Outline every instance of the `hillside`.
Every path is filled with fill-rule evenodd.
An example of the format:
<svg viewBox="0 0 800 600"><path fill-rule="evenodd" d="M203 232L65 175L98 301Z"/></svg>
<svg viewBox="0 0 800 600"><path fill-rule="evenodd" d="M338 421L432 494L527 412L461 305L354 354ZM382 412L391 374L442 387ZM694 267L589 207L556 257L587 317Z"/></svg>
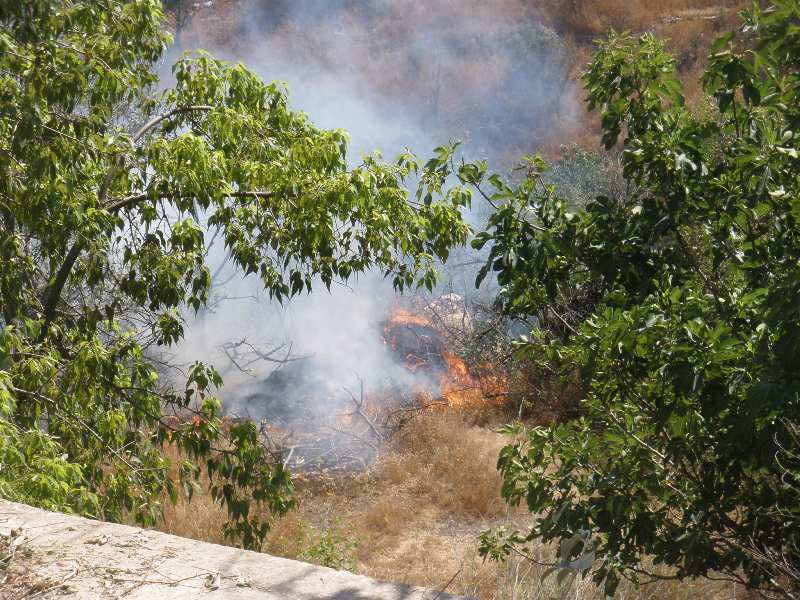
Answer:
<svg viewBox="0 0 800 600"><path fill-rule="evenodd" d="M729 0L103 0L32 0L0 4L0 502L30 521L66 518L113 532L116 542L80 534L95 555L127 561L125 538L147 532L180 545L247 559L259 589L270 591L268 565L290 565L287 581L308 571L308 597L325 597L325 577L344 590L353 581L388 592L498 600L800 599L800 81L800 0L746 3ZM0 535L0 596L30 600L101 585L76 549L62 556L38 533L22 536L13 519ZM149 555L136 563L129 593L191 580L207 593L247 587L220 557L186 571L186 579L148 579ZM121 566L110 565L102 574L118 584Z"/></svg>
<svg viewBox="0 0 800 600"><path fill-rule="evenodd" d="M738 22L738 11L748 3L730 0L673 1L507 0L453 2L449 0L421 3L410 0L388 3L357 0L295 4L290 2L246 0L219 0L198 4L180 35L184 48L209 48L256 68L267 77L290 80L291 89L305 100L304 83L291 81L299 72L327 90L334 78L333 99L352 92L370 107L381 106L370 125L385 131L362 136L387 153L408 144L420 151L454 136L468 141L468 151L508 164L525 152L539 151L555 158L561 146L575 144L590 150L599 147L598 119L585 111L580 77L594 47L594 41L611 29L636 33L650 32L667 41L677 60L679 76L692 103L703 103L699 80L711 42ZM318 117L331 111L313 102L307 108ZM398 121L408 133L397 136Z"/></svg>
<svg viewBox="0 0 800 600"><path fill-rule="evenodd" d="M594 151L601 145L597 116L585 112L580 77L594 49L594 40L610 29L650 32L669 41L689 101L698 106L706 103L699 82L711 41L734 25L741 2L545 0L538 2L520 0L415 2L411 0L383 4L366 0L308 3L299 11L291 2L219 0L197 9L180 34L184 47L208 47L259 69L268 77L291 79L293 68L322 88L313 93L322 97L306 106L307 93L300 89L301 104L313 114L326 114L325 100L337 101L343 93L357 94L369 107L369 126L383 127L379 119L388 117L387 132L355 131L358 145L371 142L388 152L395 141L423 146L437 136L463 135L468 148L503 164L533 150L558 159L567 145ZM477 552L479 533L489 527L504 524L524 528L529 520L522 509L509 510L499 498L501 481L495 470L496 457L505 440L493 430L518 415L514 394L506 405L488 402L418 413L391 434L370 466L354 472L336 469L301 473L298 479L299 507L277 522L264 549L268 552L387 579L488 599L575 597L584 600L605 597L588 579L563 583L554 577L542 579L545 568L517 558L503 564L482 561ZM692 582L661 581L640 587L624 583L615 597L633 599L746 598L748 593L742 586L700 579ZM222 511L205 496L168 510L163 531L224 544ZM572 409L570 399L551 398L538 370L511 381L514 393L537 397L524 414L529 423L558 421ZM553 549L541 546L539 558L546 562ZM398 119L409 138L394 134Z"/></svg>

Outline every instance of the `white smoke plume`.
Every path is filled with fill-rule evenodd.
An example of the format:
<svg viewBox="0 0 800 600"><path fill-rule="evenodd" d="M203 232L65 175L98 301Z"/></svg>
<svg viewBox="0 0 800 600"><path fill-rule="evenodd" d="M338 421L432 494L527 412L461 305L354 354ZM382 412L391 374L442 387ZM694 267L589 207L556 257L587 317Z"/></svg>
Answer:
<svg viewBox="0 0 800 600"><path fill-rule="evenodd" d="M347 129L351 137L351 161L357 161L360 153L380 150L388 160L407 147L423 156L434 147L455 138L464 140L463 152L468 159L487 158L492 166L502 168L549 141L548 136L561 123L572 120L578 107L567 81L571 61L568 45L540 22L525 0L217 0L210 7L201 4L181 37L182 49L203 48L229 60L242 62L266 79L288 82L293 108L305 111L319 127ZM178 350L182 359L210 361L224 372L227 385L223 397L229 408L243 409L243 401L276 365L260 360L243 369L233 368L223 346L243 340L261 349L284 345L277 358L290 348L293 356L315 356L316 379L326 382L332 391L355 385L358 376L371 383L408 376L398 369L380 338L382 322L397 299L388 283L375 274L368 274L348 287L334 286L330 294L320 285L311 296L293 299L286 307L276 307L258 294L258 281L234 276L219 293L231 297L188 321L186 340ZM476 262L463 250L456 259L469 266L448 272L449 284L461 294L471 287ZM212 251L212 261L224 259L220 251Z"/></svg>

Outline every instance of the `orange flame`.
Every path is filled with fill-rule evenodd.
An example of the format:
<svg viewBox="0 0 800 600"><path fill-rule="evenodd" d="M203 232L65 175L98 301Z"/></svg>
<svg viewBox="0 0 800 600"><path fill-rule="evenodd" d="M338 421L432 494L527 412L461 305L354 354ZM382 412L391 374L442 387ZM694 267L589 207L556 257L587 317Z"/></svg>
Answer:
<svg viewBox="0 0 800 600"><path fill-rule="evenodd" d="M393 312L384 329L384 338L393 350L397 351L397 340L393 333L399 326L410 325L425 327L441 335L441 343L438 350L446 371L440 376L438 395L450 408L474 406L487 400L495 402L504 395L507 389L504 378L490 373L480 376L474 375L465 361L444 346L444 334L425 316L402 309ZM404 365L410 372L415 372L428 366L427 359L411 352L404 357ZM431 404L435 399L431 396L433 391L419 390L414 394L420 404Z"/></svg>
<svg viewBox="0 0 800 600"><path fill-rule="evenodd" d="M428 327L433 327L433 323L428 319L421 315L412 313L404 309L399 309L393 312L384 330L386 332L400 325L413 324Z"/></svg>

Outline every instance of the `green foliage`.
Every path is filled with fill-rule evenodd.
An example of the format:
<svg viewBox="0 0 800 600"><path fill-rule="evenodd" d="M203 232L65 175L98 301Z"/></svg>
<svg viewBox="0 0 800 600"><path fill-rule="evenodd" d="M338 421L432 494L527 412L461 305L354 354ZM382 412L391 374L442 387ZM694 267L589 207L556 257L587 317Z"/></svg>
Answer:
<svg viewBox="0 0 800 600"><path fill-rule="evenodd" d="M497 532L484 536L483 553L497 558L521 551L533 540L560 542L562 565L592 557L580 566L613 594L621 577L640 579L645 556L679 578L718 574L777 595L796 599L800 593L800 476L797 429L800 420L800 225L800 2L778 0L769 9L744 12L744 28L721 38L713 47L704 81L720 112L704 117L687 110L674 71L674 60L654 38L613 34L601 43L585 77L589 107L600 109L606 146L613 147L623 135L621 161L630 192L616 196L600 195L582 208L572 208L545 179L543 162L532 158L525 180L513 187L495 176L485 194L498 206L487 231L475 237L475 247L490 246L490 259L482 276L493 270L504 287L502 302L507 311L559 320L561 327L544 328L518 344L519 355L549 360L567 380L579 375L584 387L579 418L553 428L511 429L516 441L502 451L498 465L504 477L503 495L513 504L524 502L535 518L530 532ZM570 546L578 535L585 543Z"/></svg>
<svg viewBox="0 0 800 600"><path fill-rule="evenodd" d="M304 539L303 543L305 547L298 556L299 559L339 570L353 570L355 566L353 553L358 543L355 532L351 529L346 528L339 519L334 519L329 527L324 527L318 530L308 527L304 533Z"/></svg>
<svg viewBox="0 0 800 600"><path fill-rule="evenodd" d="M116 520L130 514L148 526L160 515L162 493L174 499L181 487L189 493L203 468L211 478L213 496L228 509L227 533L249 548L258 546L266 533L269 513L282 514L292 503L290 474L266 452L252 423L223 430L215 390L223 383L215 371L199 363L190 368L183 390L166 386L147 357L150 344L172 345L183 336L182 307L202 308L211 285L202 222L218 230L232 261L246 273L259 277L269 295L278 301L311 290L315 280L327 285L377 268L400 289L414 285L432 287L437 277L433 262L446 259L449 248L464 242L468 231L459 211L470 201L468 190L443 187L453 148L440 148L426 165L408 153L392 164L370 155L356 168L347 167L345 132L316 129L306 115L291 111L282 85L264 82L242 65L227 64L204 53L183 57L173 68L175 85L159 91L153 69L169 41L158 0L36 0L0 4L0 451L0 495L36 504ZM163 445L174 444L188 459L173 482ZM404 181L411 175L420 182L415 201L409 201ZM182 418L165 419L168 410Z"/></svg>
<svg viewBox="0 0 800 600"><path fill-rule="evenodd" d="M67 456L62 455L56 439L44 432L37 429L22 430L9 418L15 413L16 403L8 373L0 371L0 473L0 496L18 502L38 504L44 508L83 512L91 512L96 508L97 497L81 487L83 473L80 465L70 462Z"/></svg>
<svg viewBox="0 0 800 600"><path fill-rule="evenodd" d="M601 195L613 197L625 195L626 189L620 166L614 157L595 151L588 151L575 147L562 149L561 157L545 172L543 177L546 182L554 185L559 195L568 201L569 207L581 207Z"/></svg>

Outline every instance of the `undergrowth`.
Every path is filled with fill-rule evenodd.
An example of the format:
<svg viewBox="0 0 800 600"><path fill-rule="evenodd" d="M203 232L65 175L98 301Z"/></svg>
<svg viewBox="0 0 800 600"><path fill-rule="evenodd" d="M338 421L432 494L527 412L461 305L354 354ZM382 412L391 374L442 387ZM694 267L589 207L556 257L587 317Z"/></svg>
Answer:
<svg viewBox="0 0 800 600"><path fill-rule="evenodd" d="M546 568L518 557L505 563L484 562L477 553L478 533L487 527L505 523L524 526L525 512L510 511L499 496L500 481L495 469L496 456L505 440L493 430L501 417L449 411L421 414L409 422L390 440L375 464L367 472L341 476L298 476L299 507L274 524L263 550L267 553L407 584L422 586L483 599L500 600L522 599L541 600L563 599L600 600L605 596L588 580L557 579L555 574L544 578ZM204 541L227 544L222 533L224 514L208 495L200 492L189 502L182 500L176 507L167 507L163 531ZM728 584L702 580L686 582L663 581L639 587L631 583L621 586L616 597L627 600L674 600L698 597L714 600L747 597L741 587L736 591ZM553 548L538 546L534 558L547 563L554 555Z"/></svg>

